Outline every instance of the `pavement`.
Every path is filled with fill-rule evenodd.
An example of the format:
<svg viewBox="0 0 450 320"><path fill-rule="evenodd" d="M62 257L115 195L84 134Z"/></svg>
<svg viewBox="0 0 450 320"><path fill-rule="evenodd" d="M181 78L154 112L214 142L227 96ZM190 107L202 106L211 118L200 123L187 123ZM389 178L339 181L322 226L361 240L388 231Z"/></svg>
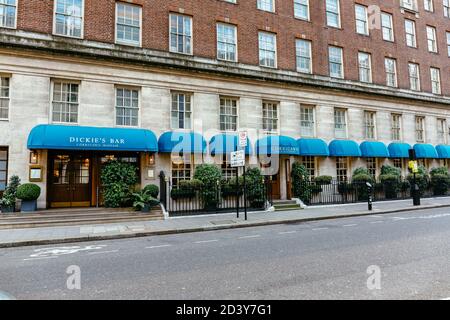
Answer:
<svg viewBox="0 0 450 320"><path fill-rule="evenodd" d="M287 223L265 226L157 236L70 244L0 249L0 293L18 299L108 299L194 300L209 299L215 300L314 299L409 299L432 300L450 299L450 210L446 208L433 209L295 223Z"/></svg>
<svg viewBox="0 0 450 320"><path fill-rule="evenodd" d="M237 228L244 228L280 224L362 216L377 214L376 215L422 209L450 207L450 197L422 199L422 205L417 207L412 206L412 200L402 200L378 202L373 204L373 211L367 211L367 203L311 207L301 210L274 212L252 212L247 215L249 220L245 221L243 212L237 219L236 213L167 218L166 220L146 221L75 226L46 227L38 228L0 230L0 248L76 242L105 240L182 233L186 233Z"/></svg>

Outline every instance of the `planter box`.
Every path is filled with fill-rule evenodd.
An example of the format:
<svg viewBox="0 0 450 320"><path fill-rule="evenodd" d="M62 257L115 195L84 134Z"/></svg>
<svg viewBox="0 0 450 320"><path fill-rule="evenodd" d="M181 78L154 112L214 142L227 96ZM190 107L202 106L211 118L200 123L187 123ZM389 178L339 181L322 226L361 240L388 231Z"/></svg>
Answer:
<svg viewBox="0 0 450 320"><path fill-rule="evenodd" d="M15 209L14 211L15 207L13 206L9 207L1 207L1 213L14 213Z"/></svg>
<svg viewBox="0 0 450 320"><path fill-rule="evenodd" d="M22 201L21 206L21 212L33 212L37 210L37 201L35 200L33 201Z"/></svg>

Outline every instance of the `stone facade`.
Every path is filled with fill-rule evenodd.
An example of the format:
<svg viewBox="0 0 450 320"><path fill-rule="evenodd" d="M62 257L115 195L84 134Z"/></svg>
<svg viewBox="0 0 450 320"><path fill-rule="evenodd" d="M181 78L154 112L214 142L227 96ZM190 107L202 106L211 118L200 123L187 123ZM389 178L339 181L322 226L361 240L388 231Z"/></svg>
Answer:
<svg viewBox="0 0 450 320"><path fill-rule="evenodd" d="M417 142L415 136L415 116L425 116L425 143L436 145L443 142L438 138L437 119L450 120L450 76L446 51L445 31L450 20L443 17L442 7L436 5L435 13L402 11L396 1L358 1L361 5L379 5L382 10L393 14L396 41L392 44L382 40L380 30L370 30L370 37L355 34L354 5L353 1L341 1L342 28L336 29L325 27L324 1L310 1L311 22L306 22L293 18L293 1L277 1L275 14L256 10L256 1L239 1L237 5L218 0L186 1L156 1L151 6L145 1L126 1L143 7L142 46L136 48L114 44L114 16L115 0L85 0L83 39L64 38L52 35L53 23L53 1L19 0L18 5L17 30L0 29L0 75L10 78L9 117L0 122L0 147L9 147L8 176L18 174L24 182L28 179L29 157L26 140L32 128L39 124L51 124L51 86L54 79L74 80L81 85L77 126L115 127L115 86L126 86L139 90L139 127L152 130L157 136L172 129L170 121L171 92L177 91L192 93L193 131L202 132L207 141L220 130L219 107L220 96L233 97L238 100L238 129L253 132L262 129L262 102L267 101L277 102L279 110L278 134L298 139L302 137L300 129L300 106L305 105L315 106L315 136L329 142L335 139L334 120L334 108L344 108L347 112L347 138L360 143L364 141L364 111L376 112L376 140L388 144L392 142L391 114L400 114L402 118L402 141L413 145ZM194 23L193 56L168 53L168 12L176 12L192 16ZM238 27L238 63L216 61L215 27L217 22L233 23ZM258 30L277 33L278 69L266 69L258 66ZM296 73L294 39L310 39L313 44L313 75L307 75ZM345 79L332 79L328 77L327 45L344 47ZM358 83L357 51L372 52L373 84ZM384 56L397 58L399 88L385 87ZM407 67L409 61L421 64L422 93L409 91ZM404 18L415 19L419 45L417 49L407 48L404 42ZM429 53L426 47L425 25L434 25L437 29L439 54ZM316 158L316 174L336 176L335 158ZM428 70L432 66L440 68L443 95L432 95ZM155 173L162 171L171 176L170 154L156 154ZM282 198L287 197L285 161L280 161L280 189ZM146 162L141 161L142 184L158 183L157 174L152 178L147 177ZM44 171L44 181L40 183L43 191L39 203L40 207L47 207L47 175ZM365 159L353 157L348 173L350 177L353 169L366 165ZM47 170L47 151L40 151L40 164ZM385 163L393 163L387 159L378 159L378 169ZM429 167L441 165L439 160L429 160ZM292 164L298 158L283 156L281 160L290 159Z"/></svg>

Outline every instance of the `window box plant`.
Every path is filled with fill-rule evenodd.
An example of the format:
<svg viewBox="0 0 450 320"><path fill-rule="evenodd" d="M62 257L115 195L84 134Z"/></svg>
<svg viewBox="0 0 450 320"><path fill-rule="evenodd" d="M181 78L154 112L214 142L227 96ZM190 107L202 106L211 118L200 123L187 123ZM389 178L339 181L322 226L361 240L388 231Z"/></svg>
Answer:
<svg viewBox="0 0 450 320"><path fill-rule="evenodd" d="M22 200L21 207L21 212L32 212L37 210L37 200L39 197L41 192L41 188L38 185L30 183L27 183L22 185L18 187L17 192L17 198Z"/></svg>

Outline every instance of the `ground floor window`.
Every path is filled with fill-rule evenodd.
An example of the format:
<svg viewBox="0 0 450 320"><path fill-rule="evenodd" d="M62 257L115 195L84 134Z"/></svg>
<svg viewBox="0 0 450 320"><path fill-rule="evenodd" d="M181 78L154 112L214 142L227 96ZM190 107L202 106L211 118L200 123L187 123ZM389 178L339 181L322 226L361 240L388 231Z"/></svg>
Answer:
<svg viewBox="0 0 450 320"><path fill-rule="evenodd" d="M190 155L177 156L171 155L171 167L172 177L171 181L173 187L177 187L180 181L186 180L190 180L193 172L193 162Z"/></svg>
<svg viewBox="0 0 450 320"><path fill-rule="evenodd" d="M337 157L336 160L336 176L338 181L340 182L344 182L348 180L348 171L349 163L348 158L342 157Z"/></svg>
<svg viewBox="0 0 450 320"><path fill-rule="evenodd" d="M4 191L6 189L7 183L7 177L8 157L8 148L4 148L0 147L0 191Z"/></svg>
<svg viewBox="0 0 450 320"><path fill-rule="evenodd" d="M312 156L302 156L300 160L301 164L307 169L310 180L314 178L316 175L316 158Z"/></svg>
<svg viewBox="0 0 450 320"><path fill-rule="evenodd" d="M400 169L403 173L403 160L401 159L393 159L393 163L394 167Z"/></svg>
<svg viewBox="0 0 450 320"><path fill-rule="evenodd" d="M428 169L428 163L427 159L418 159L417 162L418 160L418 165L421 166L426 167L424 168Z"/></svg>
<svg viewBox="0 0 450 320"><path fill-rule="evenodd" d="M369 175L371 175L374 179L376 178L377 170L377 159L375 158L367 158L366 160L367 164L367 168Z"/></svg>
<svg viewBox="0 0 450 320"><path fill-rule="evenodd" d="M232 167L228 156L224 155L223 160L221 166L222 175L223 179L228 180L232 179L232 178L236 177L237 169Z"/></svg>

